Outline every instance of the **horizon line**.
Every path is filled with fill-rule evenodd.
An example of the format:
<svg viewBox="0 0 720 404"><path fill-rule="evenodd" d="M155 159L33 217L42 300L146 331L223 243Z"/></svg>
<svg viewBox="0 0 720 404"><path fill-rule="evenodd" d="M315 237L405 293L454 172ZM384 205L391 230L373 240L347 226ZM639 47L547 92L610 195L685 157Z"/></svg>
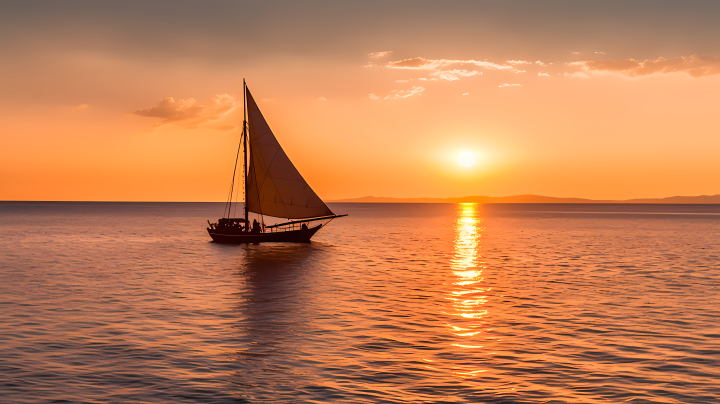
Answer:
<svg viewBox="0 0 720 404"><path fill-rule="evenodd" d="M720 204L720 194L710 195L683 196L679 195L666 197L618 199L596 199L576 197L558 197L529 194L506 196L489 196L439 197L377 197L369 195L361 197L337 199L325 201L327 203L512 203L516 204L529 203L555 203L559 204L588 203L614 204L621 203L652 203L680 204L684 202L673 202L669 200L682 200L686 203ZM148 200L19 200L2 199L0 202L68 202L105 203L227 203L227 201L170 201ZM704 202L696 201L691 200L704 200Z"/></svg>

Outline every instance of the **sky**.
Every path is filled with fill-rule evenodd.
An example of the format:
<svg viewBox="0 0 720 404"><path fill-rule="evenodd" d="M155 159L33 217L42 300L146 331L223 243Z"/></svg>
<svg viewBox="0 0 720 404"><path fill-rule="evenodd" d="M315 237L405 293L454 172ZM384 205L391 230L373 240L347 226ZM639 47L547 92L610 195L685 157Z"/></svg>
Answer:
<svg viewBox="0 0 720 404"><path fill-rule="evenodd" d="M720 194L720 1L374 1L352 2L324 1L121 1L30 1L0 3L0 200L167 201L226 201L240 134L243 77L283 148L318 195L326 201L364 196L419 197L505 196L522 194L611 199ZM466 150L477 156L471 168L458 164L458 155Z"/></svg>

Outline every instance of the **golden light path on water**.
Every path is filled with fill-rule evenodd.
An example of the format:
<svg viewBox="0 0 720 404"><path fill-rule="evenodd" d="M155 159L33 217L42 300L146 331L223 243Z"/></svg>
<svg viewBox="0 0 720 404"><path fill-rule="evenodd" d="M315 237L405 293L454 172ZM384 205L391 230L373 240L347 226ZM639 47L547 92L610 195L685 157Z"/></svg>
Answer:
<svg viewBox="0 0 720 404"><path fill-rule="evenodd" d="M474 203L464 203L458 205L458 214L455 225L454 253L450 265L454 277L451 288L446 298L450 302L449 309L446 313L458 319L447 325L451 333L460 339L452 345L459 348L477 350L484 349L479 336L486 331L483 317L488 313L484 306L487 301L486 293L491 289L483 286L483 271L485 267L480 254L482 230L482 219L479 215L479 205ZM455 375L464 378L477 377L488 370L480 368L470 368L465 366L454 371Z"/></svg>

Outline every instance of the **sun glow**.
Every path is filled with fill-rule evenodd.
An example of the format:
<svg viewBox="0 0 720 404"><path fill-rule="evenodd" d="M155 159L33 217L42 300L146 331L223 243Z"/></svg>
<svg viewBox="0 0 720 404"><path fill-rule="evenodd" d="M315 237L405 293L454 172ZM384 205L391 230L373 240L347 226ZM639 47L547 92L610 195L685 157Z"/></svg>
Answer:
<svg viewBox="0 0 720 404"><path fill-rule="evenodd" d="M474 154L466 151L467 152L462 152L458 157L458 162L463 166L468 167L472 166L475 162L475 158L476 159Z"/></svg>

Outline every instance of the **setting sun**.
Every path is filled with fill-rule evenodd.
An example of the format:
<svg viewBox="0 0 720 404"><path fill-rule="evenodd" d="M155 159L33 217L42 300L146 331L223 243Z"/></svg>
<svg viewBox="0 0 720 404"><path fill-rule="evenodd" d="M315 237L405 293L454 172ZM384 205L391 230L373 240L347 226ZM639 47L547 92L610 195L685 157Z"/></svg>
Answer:
<svg viewBox="0 0 720 404"><path fill-rule="evenodd" d="M461 153L458 158L458 162L463 166L468 167L472 166L475 162L475 155L472 153L466 151Z"/></svg>

